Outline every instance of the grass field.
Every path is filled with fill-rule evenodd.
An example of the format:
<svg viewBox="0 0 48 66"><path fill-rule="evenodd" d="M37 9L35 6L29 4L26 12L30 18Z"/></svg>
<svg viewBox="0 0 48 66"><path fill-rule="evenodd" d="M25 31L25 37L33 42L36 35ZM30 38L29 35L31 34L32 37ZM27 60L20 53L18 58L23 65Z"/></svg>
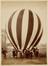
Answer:
<svg viewBox="0 0 48 66"><path fill-rule="evenodd" d="M2 65L17 65L22 64L20 65L24 64L22 65L29 64L47 64L46 58L42 57L44 58L37 58L27 59L23 58L25 59L16 59L12 58L2 59Z"/></svg>

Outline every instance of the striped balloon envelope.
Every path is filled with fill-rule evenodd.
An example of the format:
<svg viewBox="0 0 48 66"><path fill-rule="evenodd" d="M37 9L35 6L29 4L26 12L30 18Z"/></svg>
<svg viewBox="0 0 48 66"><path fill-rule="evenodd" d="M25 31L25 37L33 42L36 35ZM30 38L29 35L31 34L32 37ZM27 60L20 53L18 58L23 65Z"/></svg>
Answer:
<svg viewBox="0 0 48 66"><path fill-rule="evenodd" d="M29 10L25 9L21 9L23 10L14 11L10 17L8 23L8 28L7 35L9 40L15 49L17 49L21 51L23 51L27 49L31 50L36 46L37 46L42 36L43 32L42 25L39 17L37 13L35 13L31 10L27 9Z"/></svg>

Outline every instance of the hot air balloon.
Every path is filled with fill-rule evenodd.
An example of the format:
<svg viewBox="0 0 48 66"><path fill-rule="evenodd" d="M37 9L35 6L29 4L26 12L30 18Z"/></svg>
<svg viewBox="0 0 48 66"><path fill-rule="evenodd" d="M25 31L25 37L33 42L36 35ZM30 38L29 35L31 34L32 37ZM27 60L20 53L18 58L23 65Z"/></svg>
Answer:
<svg viewBox="0 0 48 66"><path fill-rule="evenodd" d="M41 30L41 22L39 16L35 12L35 16L34 15L34 13L31 10L27 10L27 11L25 9L23 9L18 12L18 11L13 12L13 14L10 17L8 22L8 33L7 33L8 38L11 43L15 49L17 49L19 51L24 53L25 50L27 49L30 50L31 52L35 46L37 46L41 38L43 33L43 29ZM34 38L31 37L33 36L33 33L35 33L35 35ZM36 28L36 31L34 32L34 30ZM16 17L15 21L13 20ZM35 26L37 22L37 26ZM36 19L35 19L35 16L36 16ZM24 18L27 18L27 19L24 19ZM27 38L24 40L24 38ZM27 12L25 13L25 11ZM17 15L17 13L19 14ZM26 20L28 21L26 22ZM8 34L10 35L8 36ZM25 36L24 34L26 34ZM30 40L32 41L30 42ZM27 14L29 14L27 15ZM36 20L38 20L36 21ZM16 16L17 15L17 16ZM26 25L27 24L27 25ZM26 26L25 25L26 25ZM15 27L15 28L14 28ZM24 29L23 28L24 28ZM26 32L26 33L25 33ZM30 42L30 43L29 43Z"/></svg>

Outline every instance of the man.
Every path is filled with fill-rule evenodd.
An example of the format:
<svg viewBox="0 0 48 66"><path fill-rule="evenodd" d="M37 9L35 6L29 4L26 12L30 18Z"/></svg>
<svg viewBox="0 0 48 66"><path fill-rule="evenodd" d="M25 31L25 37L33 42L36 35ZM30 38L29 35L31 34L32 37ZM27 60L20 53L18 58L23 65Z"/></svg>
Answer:
<svg viewBox="0 0 48 66"><path fill-rule="evenodd" d="M5 59L6 57L7 50L2 48L2 53L4 57Z"/></svg>
<svg viewBox="0 0 48 66"><path fill-rule="evenodd" d="M37 47L33 49L33 50L35 57L38 57L39 51L39 49Z"/></svg>
<svg viewBox="0 0 48 66"><path fill-rule="evenodd" d="M17 57L18 51L19 50L15 49L17 50L13 49L13 56L14 58Z"/></svg>

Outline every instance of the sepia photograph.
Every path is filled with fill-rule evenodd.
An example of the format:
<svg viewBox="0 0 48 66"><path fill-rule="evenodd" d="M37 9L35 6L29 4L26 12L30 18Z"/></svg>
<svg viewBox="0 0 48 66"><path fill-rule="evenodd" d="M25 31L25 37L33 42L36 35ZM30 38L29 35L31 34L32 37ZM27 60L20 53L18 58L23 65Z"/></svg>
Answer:
<svg viewBox="0 0 48 66"><path fill-rule="evenodd" d="M47 62L47 38L46 40L47 34L46 30L47 14L47 1L1 1L1 22L2 20L1 25L1 65L41 65L45 64L46 66Z"/></svg>

